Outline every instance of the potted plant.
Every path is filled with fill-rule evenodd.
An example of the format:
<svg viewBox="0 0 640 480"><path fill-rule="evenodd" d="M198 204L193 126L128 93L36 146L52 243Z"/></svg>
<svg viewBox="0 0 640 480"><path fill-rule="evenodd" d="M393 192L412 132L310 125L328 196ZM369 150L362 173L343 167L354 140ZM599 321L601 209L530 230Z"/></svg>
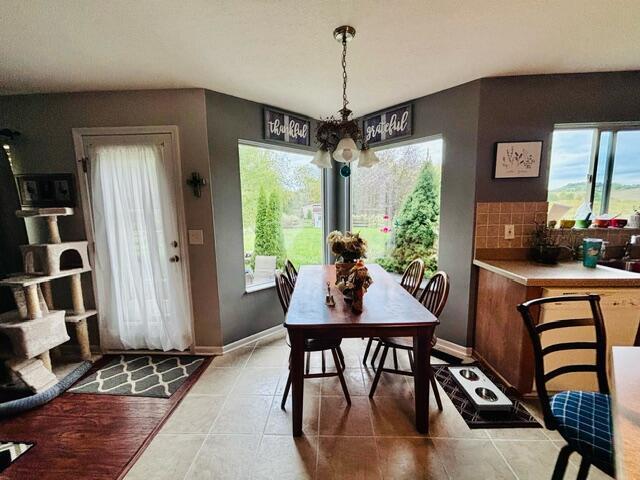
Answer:
<svg viewBox="0 0 640 480"><path fill-rule="evenodd" d="M335 262L336 270L336 283L346 278L354 266L356 261L366 257L367 242L357 233L334 231L327 236L327 241L332 253L337 257Z"/></svg>
<svg viewBox="0 0 640 480"><path fill-rule="evenodd" d="M532 236L531 251L533 260L540 263L549 264L553 264L557 263L562 247L558 245L558 241L554 236L552 230L544 224L536 223L536 226Z"/></svg>

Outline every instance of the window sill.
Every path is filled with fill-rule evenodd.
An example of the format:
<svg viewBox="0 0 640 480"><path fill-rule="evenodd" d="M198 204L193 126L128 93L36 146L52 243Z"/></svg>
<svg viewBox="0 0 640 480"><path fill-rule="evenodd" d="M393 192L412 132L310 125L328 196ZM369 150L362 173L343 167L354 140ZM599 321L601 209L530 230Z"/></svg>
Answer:
<svg viewBox="0 0 640 480"><path fill-rule="evenodd" d="M246 286L245 289L245 294L253 293L259 291L268 289L276 287L275 286L275 282L267 282L269 283L265 283L256 285Z"/></svg>

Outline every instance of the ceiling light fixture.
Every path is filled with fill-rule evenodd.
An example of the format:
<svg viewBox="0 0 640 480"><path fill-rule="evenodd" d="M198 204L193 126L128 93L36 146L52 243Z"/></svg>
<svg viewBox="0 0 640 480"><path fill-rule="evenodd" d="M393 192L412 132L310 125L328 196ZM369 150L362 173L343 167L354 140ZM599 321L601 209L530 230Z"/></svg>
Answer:
<svg viewBox="0 0 640 480"><path fill-rule="evenodd" d="M356 30L350 26L342 26L334 29L334 38L342 44L343 107L339 110L340 118L336 119L332 116L320 121L317 130L316 139L320 146L311 163L322 168L331 168L331 156L336 161L344 164L339 171L343 177L348 177L351 172L350 163L359 160L358 166L368 168L379 162L378 157L367 145L357 121L350 118L352 112L347 106L349 102L347 98L347 76L346 65L347 43L355 37ZM358 148L357 142L361 143L361 148Z"/></svg>

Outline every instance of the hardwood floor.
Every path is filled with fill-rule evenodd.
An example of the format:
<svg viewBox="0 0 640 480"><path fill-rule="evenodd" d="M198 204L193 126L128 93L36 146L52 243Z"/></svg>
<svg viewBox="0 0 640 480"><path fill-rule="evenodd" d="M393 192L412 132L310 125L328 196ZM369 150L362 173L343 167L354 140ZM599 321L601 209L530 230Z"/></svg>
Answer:
<svg viewBox="0 0 640 480"><path fill-rule="evenodd" d="M13 418L0 421L0 439L33 442L37 444L0 474L2 480L64 480L69 479L114 480L122 478L150 441L211 361L209 357L169 399L140 397L66 393L43 406ZM100 365L109 360L103 359Z"/></svg>

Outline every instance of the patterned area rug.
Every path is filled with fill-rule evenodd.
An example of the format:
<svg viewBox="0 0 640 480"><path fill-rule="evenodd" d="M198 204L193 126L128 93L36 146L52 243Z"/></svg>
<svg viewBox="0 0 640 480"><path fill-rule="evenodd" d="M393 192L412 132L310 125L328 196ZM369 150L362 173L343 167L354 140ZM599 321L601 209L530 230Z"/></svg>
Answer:
<svg viewBox="0 0 640 480"><path fill-rule="evenodd" d="M507 394L507 388L490 373L483 369L482 370L485 374L513 402L513 407L510 411L498 412L485 412L481 413L477 411L472 403L450 373L446 365L438 366L434 365L435 374L438 381L462 417L470 428L542 428L539 423L517 399ZM475 366L479 366L476 364L469 364Z"/></svg>
<svg viewBox="0 0 640 480"><path fill-rule="evenodd" d="M30 449L35 444L31 443L9 441L4 441L0 440L0 472L4 471L9 465L15 461L22 455Z"/></svg>
<svg viewBox="0 0 640 480"><path fill-rule="evenodd" d="M75 384L68 392L165 398L169 398L185 381L192 374L202 365L204 358L193 356L134 355L119 355L107 364Z"/></svg>

